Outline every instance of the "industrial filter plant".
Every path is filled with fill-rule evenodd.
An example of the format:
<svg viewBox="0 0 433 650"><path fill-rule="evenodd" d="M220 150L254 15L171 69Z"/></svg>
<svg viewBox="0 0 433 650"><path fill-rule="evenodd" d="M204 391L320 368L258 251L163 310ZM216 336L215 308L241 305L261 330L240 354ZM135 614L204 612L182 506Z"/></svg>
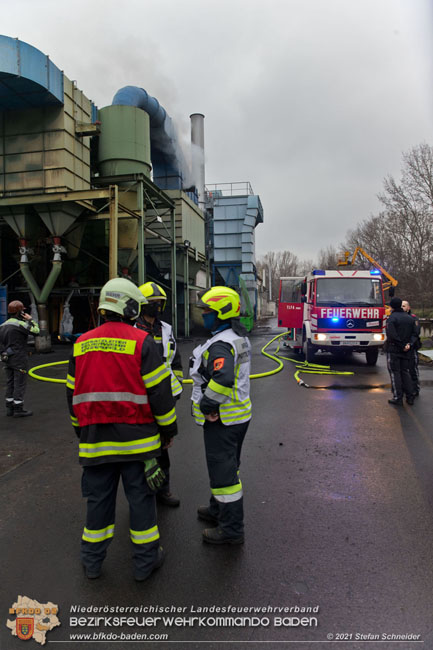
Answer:
<svg viewBox="0 0 433 650"><path fill-rule="evenodd" d="M127 277L139 284L152 279L165 288L168 296L167 312L177 333L188 335L193 324L195 296L198 290L216 281L239 289L243 299L244 315L251 327L254 316L257 280L254 256L254 227L264 220L260 200L249 188L228 205L226 193L216 188L205 188L204 117L200 112L191 115L191 139L194 156L182 151L173 121L158 100L139 87L127 86L116 91L111 105L99 109L42 51L17 39L0 35L0 322L5 320L7 300L19 299L29 306L42 331L35 344L40 351L49 351L53 335L64 339L98 325L96 308L100 288L110 277Z"/></svg>

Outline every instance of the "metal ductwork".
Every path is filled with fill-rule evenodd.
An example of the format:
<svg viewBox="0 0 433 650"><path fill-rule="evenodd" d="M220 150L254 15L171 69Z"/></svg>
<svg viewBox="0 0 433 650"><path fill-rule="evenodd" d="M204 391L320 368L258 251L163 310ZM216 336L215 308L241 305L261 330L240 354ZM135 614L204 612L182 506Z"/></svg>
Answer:
<svg viewBox="0 0 433 650"><path fill-rule="evenodd" d="M149 115L150 123L151 159L153 170L153 181L162 189L183 189L184 179L189 176L189 170L179 144L172 120L165 110L159 103L157 99L149 95L144 89L133 86L126 86L116 92L111 105L133 106L143 110Z"/></svg>

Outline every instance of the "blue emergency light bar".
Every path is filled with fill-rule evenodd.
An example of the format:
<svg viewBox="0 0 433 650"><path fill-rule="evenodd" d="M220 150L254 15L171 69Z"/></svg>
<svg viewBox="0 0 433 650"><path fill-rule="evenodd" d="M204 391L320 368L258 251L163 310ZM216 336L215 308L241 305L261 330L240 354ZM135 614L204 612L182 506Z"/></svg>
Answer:
<svg viewBox="0 0 433 650"><path fill-rule="evenodd" d="M332 320L332 322L339 322L340 318L336 317L333 317Z"/></svg>
<svg viewBox="0 0 433 650"><path fill-rule="evenodd" d="M326 273L326 271L324 270L313 270L312 273L314 275L325 275Z"/></svg>
<svg viewBox="0 0 433 650"><path fill-rule="evenodd" d="M378 269L371 269L370 272L371 275L380 275L381 273L382 272Z"/></svg>

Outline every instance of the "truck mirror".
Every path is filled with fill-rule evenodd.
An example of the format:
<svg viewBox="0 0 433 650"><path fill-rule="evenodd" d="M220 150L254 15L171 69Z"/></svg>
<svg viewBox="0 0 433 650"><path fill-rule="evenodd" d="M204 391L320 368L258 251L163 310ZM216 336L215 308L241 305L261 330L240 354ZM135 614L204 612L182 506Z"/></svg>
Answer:
<svg viewBox="0 0 433 650"><path fill-rule="evenodd" d="M395 288L391 286L389 289L389 297L392 298L395 294Z"/></svg>
<svg viewBox="0 0 433 650"><path fill-rule="evenodd" d="M304 281L301 285L301 293L305 295L307 292L307 283L305 282Z"/></svg>
<svg viewBox="0 0 433 650"><path fill-rule="evenodd" d="M307 302L307 298L306 295L302 295L301 298L301 303L305 303Z"/></svg>

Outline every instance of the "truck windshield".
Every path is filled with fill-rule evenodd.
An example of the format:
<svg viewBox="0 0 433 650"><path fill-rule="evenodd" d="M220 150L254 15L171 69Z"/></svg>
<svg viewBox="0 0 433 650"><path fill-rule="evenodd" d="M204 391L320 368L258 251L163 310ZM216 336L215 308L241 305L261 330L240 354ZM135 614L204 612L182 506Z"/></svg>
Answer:
<svg viewBox="0 0 433 650"><path fill-rule="evenodd" d="M316 301L316 305L329 306L341 305L348 306L383 306L382 284L380 279L376 278L352 278L323 278L317 279Z"/></svg>

